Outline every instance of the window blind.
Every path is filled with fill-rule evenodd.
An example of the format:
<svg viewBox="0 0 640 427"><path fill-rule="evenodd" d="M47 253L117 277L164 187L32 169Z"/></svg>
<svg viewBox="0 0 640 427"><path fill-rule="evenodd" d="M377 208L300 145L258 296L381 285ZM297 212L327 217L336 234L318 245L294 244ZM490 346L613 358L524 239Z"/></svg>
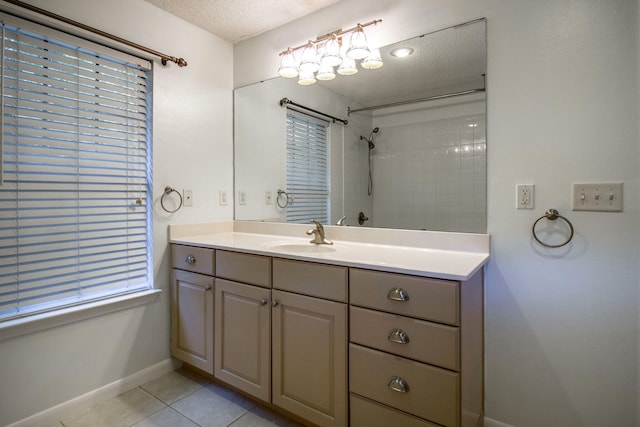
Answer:
<svg viewBox="0 0 640 427"><path fill-rule="evenodd" d="M3 16L1 45L2 135L2 181L0 187L0 321L151 288L152 283L151 260L151 212L148 206L151 183L151 75L149 62L22 20L10 21Z"/></svg>
<svg viewBox="0 0 640 427"><path fill-rule="evenodd" d="M302 223L308 223L313 219L323 223L328 223L329 215L329 191L330 185L328 155L329 148L328 139L328 122L301 113L287 108L286 129L287 146L286 151L286 169L287 191L292 200L287 206L286 215L287 222Z"/></svg>

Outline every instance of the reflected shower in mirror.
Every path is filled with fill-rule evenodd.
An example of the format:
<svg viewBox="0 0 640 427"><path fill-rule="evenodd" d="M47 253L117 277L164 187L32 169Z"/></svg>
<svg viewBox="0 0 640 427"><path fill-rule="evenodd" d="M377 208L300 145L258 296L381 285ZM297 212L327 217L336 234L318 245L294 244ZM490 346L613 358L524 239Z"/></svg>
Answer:
<svg viewBox="0 0 640 427"><path fill-rule="evenodd" d="M343 76L311 86L301 86L288 79L278 78L235 89L234 96L235 180L235 220L246 220L304 222L323 213L324 222L334 224L343 217L341 223L351 226L485 233L486 228L486 94L484 85L486 69L486 27L483 19L388 45L380 49L385 66L372 72L363 68L354 76ZM400 57L391 53L401 48L411 51L411 55ZM293 101L296 105L278 103L283 98Z"/></svg>

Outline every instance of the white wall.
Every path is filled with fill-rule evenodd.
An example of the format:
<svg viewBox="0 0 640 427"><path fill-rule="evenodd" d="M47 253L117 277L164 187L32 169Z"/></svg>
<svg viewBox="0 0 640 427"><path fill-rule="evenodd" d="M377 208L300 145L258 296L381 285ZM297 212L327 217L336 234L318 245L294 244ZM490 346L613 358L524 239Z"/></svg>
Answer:
<svg viewBox="0 0 640 427"><path fill-rule="evenodd" d="M32 415L154 365L169 358L169 250L167 242L167 224L233 219L232 203L225 207L218 206L218 188L233 193L232 148L232 46L216 37L165 13L142 0L36 0L28 2L170 55L184 57L188 62L187 68L178 68L174 63L165 67L155 62L153 126L154 274L155 286L164 291L155 303L5 341L0 343L0 425L5 425ZM159 209L159 198L166 185L194 190L194 206L170 215Z"/></svg>
<svg viewBox="0 0 640 427"><path fill-rule="evenodd" d="M480 1L452 0L346 0L293 23L234 46L235 84L239 86L276 75L279 51L327 31L382 17L379 34L387 43L481 17L487 17L488 43L488 131L488 231L492 237L492 257L486 271L486 410L488 418L519 427L560 426L638 426L639 253L640 208L639 204L638 53L638 1L632 0L535 1L491 0ZM624 213L571 212L570 207L570 183L591 180L624 181ZM530 226L548 208L555 208L572 220L577 232L572 243L563 249L545 250L531 242ZM515 210L515 184L535 183L535 210Z"/></svg>

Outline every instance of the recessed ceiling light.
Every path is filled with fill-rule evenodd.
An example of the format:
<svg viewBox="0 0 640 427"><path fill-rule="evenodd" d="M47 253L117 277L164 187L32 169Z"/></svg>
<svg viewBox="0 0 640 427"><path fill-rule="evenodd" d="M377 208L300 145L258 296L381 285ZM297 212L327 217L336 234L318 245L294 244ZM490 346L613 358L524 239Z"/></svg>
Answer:
<svg viewBox="0 0 640 427"><path fill-rule="evenodd" d="M402 48L397 48L392 50L390 53L392 56L400 58L406 57L412 54L415 51L411 48L407 47L400 47Z"/></svg>

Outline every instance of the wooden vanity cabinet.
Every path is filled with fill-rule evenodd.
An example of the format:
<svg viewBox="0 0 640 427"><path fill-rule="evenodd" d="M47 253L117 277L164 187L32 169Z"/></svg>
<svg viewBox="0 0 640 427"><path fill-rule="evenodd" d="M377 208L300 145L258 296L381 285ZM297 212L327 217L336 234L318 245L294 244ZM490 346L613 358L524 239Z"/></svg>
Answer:
<svg viewBox="0 0 640 427"><path fill-rule="evenodd" d="M272 314L272 381L273 391L272 400L274 404L311 422L316 425L338 427L347 426L347 379L347 343L348 339L347 316L347 291L348 269L344 267L273 258L273 296L274 308Z"/></svg>
<svg viewBox="0 0 640 427"><path fill-rule="evenodd" d="M483 272L479 272L467 281L461 282L222 250L216 250L173 244L172 249L172 355L236 388L317 426L344 427L476 427L483 424Z"/></svg>
<svg viewBox="0 0 640 427"><path fill-rule="evenodd" d="M213 342L214 278L213 280L215 250L182 245L172 245L171 304L171 354L181 360L208 373L213 374Z"/></svg>
<svg viewBox="0 0 640 427"><path fill-rule="evenodd" d="M215 364L214 375L219 379L257 398L281 408L319 426L345 427L347 421L347 268L218 250L216 260L215 303Z"/></svg>
<svg viewBox="0 0 640 427"><path fill-rule="evenodd" d="M351 409L350 422L351 427L364 427L388 425L417 426L475 427L482 424L483 414L483 277L481 271L466 282L452 281L352 268L350 272L350 333L349 380Z"/></svg>

